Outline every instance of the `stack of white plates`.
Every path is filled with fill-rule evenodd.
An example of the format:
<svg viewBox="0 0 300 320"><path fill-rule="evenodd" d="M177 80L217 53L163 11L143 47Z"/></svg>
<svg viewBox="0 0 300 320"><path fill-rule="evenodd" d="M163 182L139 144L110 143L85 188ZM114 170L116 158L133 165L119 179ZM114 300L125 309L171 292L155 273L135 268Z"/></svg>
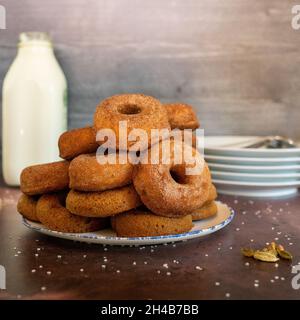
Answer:
<svg viewBox="0 0 300 320"><path fill-rule="evenodd" d="M237 136L212 136L204 138L205 146L205 158L211 170L213 181L217 188L219 194L241 195L245 196L266 197L273 197L289 195L297 193L297 188L300 187L300 146L296 148L283 149L249 148L243 148L243 146L252 144L261 137Z"/></svg>

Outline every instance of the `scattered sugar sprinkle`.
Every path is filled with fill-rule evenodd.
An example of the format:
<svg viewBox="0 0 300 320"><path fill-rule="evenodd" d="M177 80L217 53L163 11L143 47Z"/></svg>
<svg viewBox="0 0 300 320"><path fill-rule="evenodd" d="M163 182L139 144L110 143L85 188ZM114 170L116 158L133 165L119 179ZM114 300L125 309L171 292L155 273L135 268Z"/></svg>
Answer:
<svg viewBox="0 0 300 320"><path fill-rule="evenodd" d="M167 263L164 263L163 266L164 268L168 269L168 267L169 267Z"/></svg>
<svg viewBox="0 0 300 320"><path fill-rule="evenodd" d="M246 261L245 266L249 266L250 264L251 263L247 262Z"/></svg>
<svg viewBox="0 0 300 320"><path fill-rule="evenodd" d="M202 271L204 269L202 267L198 266L196 266L195 269L198 270Z"/></svg>
<svg viewBox="0 0 300 320"><path fill-rule="evenodd" d="M80 272L84 272L84 269L82 268L81 267Z"/></svg>
<svg viewBox="0 0 300 320"><path fill-rule="evenodd" d="M45 285L44 287L43 285L41 288L41 291L45 291L46 289Z"/></svg>
<svg viewBox="0 0 300 320"><path fill-rule="evenodd" d="M47 271L47 275L51 275L53 273L51 271Z"/></svg>
<svg viewBox="0 0 300 320"><path fill-rule="evenodd" d="M133 261L132 265L136 265L136 261Z"/></svg>
<svg viewBox="0 0 300 320"><path fill-rule="evenodd" d="M157 273L160 274L162 272L159 270L157 270Z"/></svg>
<svg viewBox="0 0 300 320"><path fill-rule="evenodd" d="M120 270L116 270L116 273L120 273Z"/></svg>
<svg viewBox="0 0 300 320"><path fill-rule="evenodd" d="M102 266L102 269L104 269L106 268L106 265L102 264L101 268Z"/></svg>
<svg viewBox="0 0 300 320"><path fill-rule="evenodd" d="M57 258L60 259L63 257L61 255L57 255Z"/></svg>
<svg viewBox="0 0 300 320"><path fill-rule="evenodd" d="M171 272L167 272L166 275L169 276L171 275Z"/></svg>
<svg viewBox="0 0 300 320"><path fill-rule="evenodd" d="M36 269L32 269L31 272L34 273L36 272Z"/></svg>
<svg viewBox="0 0 300 320"><path fill-rule="evenodd" d="M225 296L226 298L230 298L231 294L230 296L230 293L226 293Z"/></svg>
<svg viewBox="0 0 300 320"><path fill-rule="evenodd" d="M220 286L220 282L215 282L215 286Z"/></svg>

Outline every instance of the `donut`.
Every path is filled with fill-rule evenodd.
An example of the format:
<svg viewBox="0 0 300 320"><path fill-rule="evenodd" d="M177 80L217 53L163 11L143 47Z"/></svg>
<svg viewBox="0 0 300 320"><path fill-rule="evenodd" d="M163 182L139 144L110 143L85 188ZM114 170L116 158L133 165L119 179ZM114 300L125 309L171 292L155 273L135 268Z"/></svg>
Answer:
<svg viewBox="0 0 300 320"><path fill-rule="evenodd" d="M127 138L127 146L119 144L120 138L122 134L119 130L119 121L126 121L127 125L127 135L134 129L143 129L147 134L148 140L141 144L140 150L145 149L151 145L151 129L170 129L166 110L157 99L141 94L123 94L121 95L116 95L106 99L100 103L96 110L94 117L94 127L97 132L101 129L111 129L116 135L116 139L117 149L123 150L127 150L137 141L129 141Z"/></svg>
<svg viewBox="0 0 300 320"><path fill-rule="evenodd" d="M86 127L84 128L75 129L64 132L59 138L58 144L60 157L64 159L71 159L81 154L92 153L96 151L99 145L96 141L96 133L92 127Z"/></svg>
<svg viewBox="0 0 300 320"><path fill-rule="evenodd" d="M48 194L42 195L38 201L36 209L38 220L45 226L51 230L56 231L71 233L81 233L90 232L103 229L107 227L109 223L108 219L82 217L72 214L66 209L65 204L65 199L66 195L61 193L57 194Z"/></svg>
<svg viewBox="0 0 300 320"><path fill-rule="evenodd" d="M133 209L137 207L141 204L139 197L132 185L131 185L111 190L107 190L102 192L83 192L72 190L69 192L66 201L66 206L68 210L72 213L80 216L93 217L106 217L115 215L120 213L126 211Z"/></svg>
<svg viewBox="0 0 300 320"><path fill-rule="evenodd" d="M171 129L177 128L180 129L194 129L192 130L199 128L200 125L193 107L187 104L181 103L169 103L171 104L166 104L164 105L166 108Z"/></svg>
<svg viewBox="0 0 300 320"><path fill-rule="evenodd" d="M36 207L39 196L29 196L25 194L22 194L19 199L17 205L17 209L20 214L27 219L30 219L28 220L39 222L39 219L37 218L36 211Z"/></svg>
<svg viewBox="0 0 300 320"><path fill-rule="evenodd" d="M115 188L121 187L130 184L132 180L133 165L127 161L127 163L123 164L119 164L119 157L117 153L116 158L116 164L101 164L97 161L97 157L93 154L88 154L86 155L81 155L73 159L70 164L69 170L70 184L70 188L75 189L81 191L102 191Z"/></svg>
<svg viewBox="0 0 300 320"><path fill-rule="evenodd" d="M215 186L211 183L210 187L209 188L209 192L208 197L205 203L206 204L211 202L217 198L217 191Z"/></svg>
<svg viewBox="0 0 300 320"><path fill-rule="evenodd" d="M177 218L173 218L158 216L154 214L147 210L142 210L137 209L135 210L131 210L113 217L113 222L114 230L118 237L140 237L155 236L159 236L184 233L190 231L193 227L191 215L182 216Z"/></svg>
<svg viewBox="0 0 300 320"><path fill-rule="evenodd" d="M216 204L215 201L210 201L212 202L207 202L199 209L192 213L192 221L205 219L213 216L217 214L218 209Z"/></svg>
<svg viewBox="0 0 300 320"><path fill-rule="evenodd" d="M59 161L57 162L30 166L26 168L21 172L20 183L20 187L22 192L28 195L45 194L43 193L56 192L62 190L67 189L69 185L69 173L68 175L69 161Z"/></svg>
<svg viewBox="0 0 300 320"><path fill-rule="evenodd" d="M145 163L141 162L134 170L133 177L133 181L135 188L146 207L155 214L170 217L176 217L193 213L197 209L201 207L206 201L208 197L211 178L209 168L197 150L184 144L184 148L192 148L193 154L200 165L198 174L186 175L186 169L193 167L195 166L188 163L188 158L180 164L175 163L174 158L177 151L174 146L176 144L171 141L170 146L170 163L164 163L161 158L158 164L151 163L150 159ZM152 147L150 157L154 154L161 154L162 150L162 142Z"/></svg>
<svg viewBox="0 0 300 320"><path fill-rule="evenodd" d="M191 142L192 147L196 148L197 146L197 137L195 133L193 131ZM182 129L182 140L184 143L184 133Z"/></svg>

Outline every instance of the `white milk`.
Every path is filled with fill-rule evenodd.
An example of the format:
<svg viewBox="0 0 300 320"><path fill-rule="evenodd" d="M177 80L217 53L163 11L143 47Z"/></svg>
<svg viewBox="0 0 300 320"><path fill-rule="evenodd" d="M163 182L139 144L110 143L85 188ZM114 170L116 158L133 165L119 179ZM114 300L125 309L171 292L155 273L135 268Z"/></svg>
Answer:
<svg viewBox="0 0 300 320"><path fill-rule="evenodd" d="M59 159L57 142L60 134L67 129L67 85L65 77L54 55L51 42L46 34L42 33L22 33L20 39L18 53L5 78L3 84L2 125L3 135L2 139L3 157L3 173L5 182L10 185L19 185L19 180L20 174L23 168L30 165L55 161Z"/></svg>

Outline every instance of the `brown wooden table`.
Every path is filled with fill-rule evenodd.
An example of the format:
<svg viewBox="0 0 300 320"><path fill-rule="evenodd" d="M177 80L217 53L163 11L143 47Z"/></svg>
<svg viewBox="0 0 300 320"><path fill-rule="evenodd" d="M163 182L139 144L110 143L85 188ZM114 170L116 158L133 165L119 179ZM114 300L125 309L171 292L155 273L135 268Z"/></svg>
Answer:
<svg viewBox="0 0 300 320"><path fill-rule="evenodd" d="M272 200L261 200L220 196L219 199L227 203L236 210L236 216L231 224L224 229L206 237L174 244L140 247L117 247L78 243L49 237L29 230L22 225L20 216L16 213L16 202L20 190L2 187L0 191L2 202L2 209L0 213L0 264L6 268L7 278L7 290L0 290L0 298L5 299L300 299L300 290L294 290L291 285L292 274L290 268L300 262L300 197ZM281 261L277 264L260 262L242 256L239 249L243 246L261 247L273 240L278 241L294 254L293 262Z"/></svg>

